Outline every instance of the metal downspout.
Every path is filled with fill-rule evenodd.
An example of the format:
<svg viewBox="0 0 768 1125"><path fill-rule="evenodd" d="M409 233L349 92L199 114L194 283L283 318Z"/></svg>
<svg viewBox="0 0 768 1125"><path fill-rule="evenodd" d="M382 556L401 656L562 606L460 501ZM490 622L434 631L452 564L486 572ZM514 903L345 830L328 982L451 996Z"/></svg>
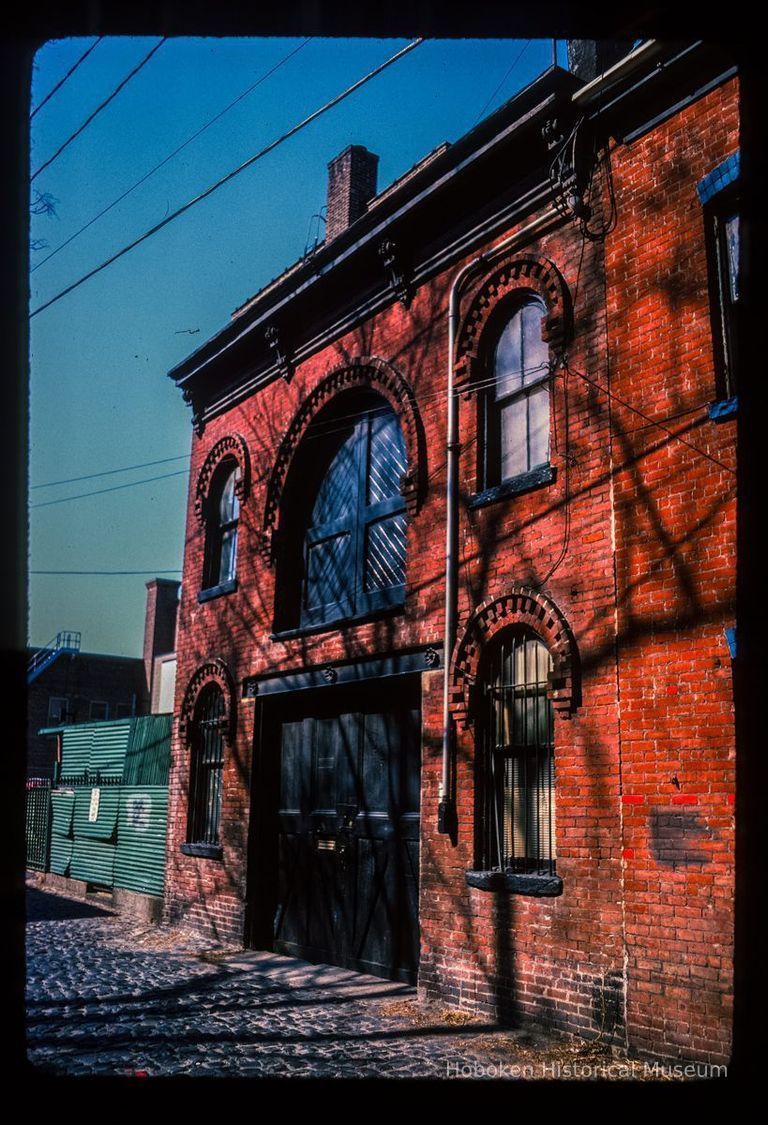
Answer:
<svg viewBox="0 0 768 1125"><path fill-rule="evenodd" d="M459 304L462 287L475 271L493 264L503 254L523 243L554 221L563 221L557 209L551 208L542 215L503 240L486 254L479 256L460 269L452 283L449 298L447 400L447 440L445 610L442 736L442 766L438 810L438 832L452 835L456 821L454 800L451 784L451 759L452 725L450 710L450 676L457 617L458 559L458 470L460 446L458 440L458 402L454 387L454 367L456 339L459 317Z"/></svg>

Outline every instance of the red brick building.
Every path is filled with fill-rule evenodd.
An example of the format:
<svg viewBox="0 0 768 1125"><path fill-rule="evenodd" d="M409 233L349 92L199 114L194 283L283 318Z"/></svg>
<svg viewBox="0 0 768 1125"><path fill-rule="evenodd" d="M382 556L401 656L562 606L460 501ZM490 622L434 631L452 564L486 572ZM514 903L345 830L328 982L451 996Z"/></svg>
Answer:
<svg viewBox="0 0 768 1125"><path fill-rule="evenodd" d="M195 430L177 650L176 737L172 772L166 913L239 941L417 982L423 995L512 1020L523 1019L603 1038L634 1051L722 1062L729 1057L732 950L734 749L731 650L735 642L735 309L738 298L738 85L732 62L710 46L648 43L637 46L571 44L572 73L553 68L454 144L442 146L377 195L376 157L354 144L331 163L326 241L236 311L230 323L171 373L193 408Z"/></svg>

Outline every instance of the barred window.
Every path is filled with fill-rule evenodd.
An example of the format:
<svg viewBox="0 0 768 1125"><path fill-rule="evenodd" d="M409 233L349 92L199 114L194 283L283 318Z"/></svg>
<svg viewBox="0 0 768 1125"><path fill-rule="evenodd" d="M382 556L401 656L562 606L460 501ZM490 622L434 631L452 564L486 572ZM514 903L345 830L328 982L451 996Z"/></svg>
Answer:
<svg viewBox="0 0 768 1125"><path fill-rule="evenodd" d="M187 838L191 845L219 845L222 790L223 756L223 727L225 720L225 700L221 689L215 684L210 684L201 693L196 706L192 726L188 829Z"/></svg>
<svg viewBox="0 0 768 1125"><path fill-rule="evenodd" d="M554 727L552 706L547 694L548 675L553 664L548 650L533 632L521 630L506 634L490 655L481 692L483 705L478 730L481 741L483 784L482 862L485 869L531 874L553 875L555 871L555 820Z"/></svg>

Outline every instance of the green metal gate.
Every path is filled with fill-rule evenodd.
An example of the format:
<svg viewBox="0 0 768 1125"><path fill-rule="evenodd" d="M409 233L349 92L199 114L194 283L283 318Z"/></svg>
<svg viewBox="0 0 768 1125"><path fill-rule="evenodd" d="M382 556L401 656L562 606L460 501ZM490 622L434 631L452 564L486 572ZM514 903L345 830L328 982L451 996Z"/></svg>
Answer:
<svg viewBox="0 0 768 1125"><path fill-rule="evenodd" d="M26 861L27 867L46 872L48 868L50 838L51 812L51 782L47 779L27 779L26 786Z"/></svg>
<svg viewBox="0 0 768 1125"><path fill-rule="evenodd" d="M44 729L43 733L62 736L61 762L56 787L47 790L49 839L41 869L101 887L114 887L160 896L163 892L168 811L168 774L170 763L171 714L162 714Z"/></svg>

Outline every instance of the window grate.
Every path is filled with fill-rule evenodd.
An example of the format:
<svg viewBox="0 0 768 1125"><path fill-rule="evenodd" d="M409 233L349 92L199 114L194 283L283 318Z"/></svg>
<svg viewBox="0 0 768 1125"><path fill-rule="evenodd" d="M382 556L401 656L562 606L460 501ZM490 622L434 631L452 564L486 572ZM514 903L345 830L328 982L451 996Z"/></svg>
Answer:
<svg viewBox="0 0 768 1125"><path fill-rule="evenodd" d="M219 840L222 794L223 756L223 734L225 703L223 695L218 687L212 685L201 695L192 734L192 752L190 786L188 843L217 845Z"/></svg>
<svg viewBox="0 0 768 1125"><path fill-rule="evenodd" d="M545 646L531 632L514 634L497 647L491 658L485 688L486 704L482 735L486 768L486 806L484 852L484 865L487 869L550 875L555 873L555 805L553 737L554 729L552 705L547 695L551 658Z"/></svg>

